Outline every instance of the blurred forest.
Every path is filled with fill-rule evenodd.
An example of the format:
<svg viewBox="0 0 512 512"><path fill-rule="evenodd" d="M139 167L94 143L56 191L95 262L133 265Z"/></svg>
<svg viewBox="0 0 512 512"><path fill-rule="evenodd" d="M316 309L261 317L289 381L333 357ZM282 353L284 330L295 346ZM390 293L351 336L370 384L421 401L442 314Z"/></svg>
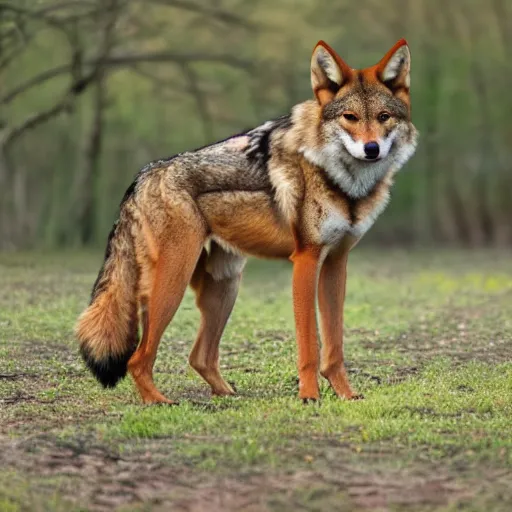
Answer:
<svg viewBox="0 0 512 512"><path fill-rule="evenodd" d="M0 0L0 248L8 250L17 248L103 245L124 191L139 168L151 160L202 145L288 112L293 104L311 98L309 64L312 49L319 38L328 41L353 68L373 65L401 37L407 37L411 48L413 119L421 134L418 152L398 178L390 206L368 237L374 243L492 245L512 245L512 0L175 0Z"/></svg>

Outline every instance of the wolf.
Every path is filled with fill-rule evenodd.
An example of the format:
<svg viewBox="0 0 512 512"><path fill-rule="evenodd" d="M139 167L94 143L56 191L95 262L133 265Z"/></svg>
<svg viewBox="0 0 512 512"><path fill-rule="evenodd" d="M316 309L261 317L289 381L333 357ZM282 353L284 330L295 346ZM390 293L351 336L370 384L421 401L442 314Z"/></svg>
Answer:
<svg viewBox="0 0 512 512"><path fill-rule="evenodd" d="M156 388L152 375L160 338L178 308L188 284L193 288L201 315L199 331L189 357L189 363L210 386L213 395L230 395L235 392L219 372L219 341L233 308L247 255L268 258L288 258L293 264L292 290L298 354L299 397L305 401L319 399L319 374L326 378L339 398L354 399L359 397L351 388L344 365L343 342L343 316L348 254L369 229L387 205L394 175L414 153L418 135L411 119L410 90L410 51L404 38L396 43L375 66L353 70L326 42L318 41L311 58L311 81L314 98L295 105L288 114L211 145L148 164L138 174L122 200L119 216L108 239L104 262L93 288L90 304L77 322L76 330L82 356L95 377L106 387L113 387L129 371L144 403L174 403ZM316 305L320 312L322 348L317 341Z"/></svg>

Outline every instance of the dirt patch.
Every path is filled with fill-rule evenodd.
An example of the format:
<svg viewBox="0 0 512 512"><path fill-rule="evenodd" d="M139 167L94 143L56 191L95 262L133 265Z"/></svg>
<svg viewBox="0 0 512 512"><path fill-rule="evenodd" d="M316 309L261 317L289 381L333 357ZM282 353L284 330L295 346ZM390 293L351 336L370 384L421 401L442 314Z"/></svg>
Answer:
<svg viewBox="0 0 512 512"><path fill-rule="evenodd" d="M165 459L159 460L159 454L165 453L164 441L152 442L139 452L121 456L98 444L92 439L78 439L68 443L40 436L21 441L0 440L0 464L3 469L22 473L31 489L45 496L58 492L64 501L94 511L111 510L116 507L141 505L145 509L196 512L207 510L211 512L223 511L322 510L326 507L333 507L337 510L388 510L404 507L445 505L470 499L480 489L473 481L461 485L453 476L434 468L423 469L413 468L388 471L366 464L353 465L349 462L341 463L343 457L327 472L320 469L298 471L293 473L240 473L236 476L219 476L189 467L174 467Z"/></svg>
<svg viewBox="0 0 512 512"><path fill-rule="evenodd" d="M449 357L452 362L461 363L473 360L490 363L500 363L512 360L512 345L509 340L512 334L509 324L505 324L505 313L512 300L512 293L508 292L501 295L490 297L478 305L464 308L456 307L449 308L434 319L421 320L409 330L396 337L375 340L373 335L369 340L363 342L363 346L370 349L383 350L392 348L404 354L415 362L423 363L436 357L442 356Z"/></svg>

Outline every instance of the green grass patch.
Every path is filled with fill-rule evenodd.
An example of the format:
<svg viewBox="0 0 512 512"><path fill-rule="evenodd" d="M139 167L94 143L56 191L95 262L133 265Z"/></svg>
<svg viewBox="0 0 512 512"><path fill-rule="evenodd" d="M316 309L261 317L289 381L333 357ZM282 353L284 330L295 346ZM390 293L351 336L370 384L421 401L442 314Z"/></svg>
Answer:
<svg viewBox="0 0 512 512"><path fill-rule="evenodd" d="M102 256L89 254L0 254L0 466L0 510L34 510L34 496L42 492L41 510L70 510L69 502L84 510L106 506L110 499L125 510L152 510L151 502L139 496L167 496L169 506L203 496L190 481L205 482L218 492L220 479L237 483L249 496L266 487L265 510L284 510L292 502L295 509L320 510L343 500L349 510L372 510L376 503L388 503L390 509L440 510L502 510L501 501L511 498L506 483L512 469L512 272L508 253L366 251L357 249L350 257L345 320L345 356L353 387L365 395L365 400L352 402L338 400L322 379L321 402L304 406L297 397L296 351L290 286L291 268L287 262L249 262L237 303L221 343L221 372L239 391L234 398L211 398L208 386L188 367L187 358L198 328L199 316L190 290L162 340L155 368L155 379L162 392L181 403L178 407L143 407L128 378L114 390L103 390L88 373L79 357L72 327L88 299ZM98 467L116 481L109 493ZM162 484L152 488L144 475ZM79 481L81 499L72 495ZM184 474L182 487L176 489L179 474ZM365 477L364 493L358 479ZM246 475L260 475L254 482Z"/></svg>
<svg viewBox="0 0 512 512"><path fill-rule="evenodd" d="M120 423L103 427L102 434L119 439L168 439L183 459L209 467L237 467L260 463L276 466L288 466L291 453L295 462L307 460L308 456L325 456L330 442L356 452L390 445L397 451L412 450L420 454L427 452L432 460L457 455L484 460L495 459L507 464L512 462L512 440L510 422L512 415L512 364L506 363L493 368L483 364L473 363L451 370L448 360L441 360L428 365L420 375L394 386L373 386L360 382L366 396L366 400L353 402L341 401L326 389L320 404L304 406L296 398L294 389L273 398L216 398L210 403L199 404L185 400L179 407L133 407L124 411Z"/></svg>

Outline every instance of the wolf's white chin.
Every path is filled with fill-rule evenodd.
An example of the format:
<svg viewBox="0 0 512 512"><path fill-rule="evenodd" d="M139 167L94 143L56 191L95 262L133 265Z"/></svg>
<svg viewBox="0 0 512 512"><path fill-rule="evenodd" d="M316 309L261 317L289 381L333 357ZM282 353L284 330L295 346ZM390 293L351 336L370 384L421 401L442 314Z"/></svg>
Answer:
<svg viewBox="0 0 512 512"><path fill-rule="evenodd" d="M364 149L364 143L361 141L355 141L348 133L341 129L340 135L343 145L349 154L356 159L364 161L368 163L375 162L384 159L388 156L390 150L397 135L397 130L395 129L385 138L377 138L375 142L377 142L379 146L379 156L375 159L367 159Z"/></svg>

